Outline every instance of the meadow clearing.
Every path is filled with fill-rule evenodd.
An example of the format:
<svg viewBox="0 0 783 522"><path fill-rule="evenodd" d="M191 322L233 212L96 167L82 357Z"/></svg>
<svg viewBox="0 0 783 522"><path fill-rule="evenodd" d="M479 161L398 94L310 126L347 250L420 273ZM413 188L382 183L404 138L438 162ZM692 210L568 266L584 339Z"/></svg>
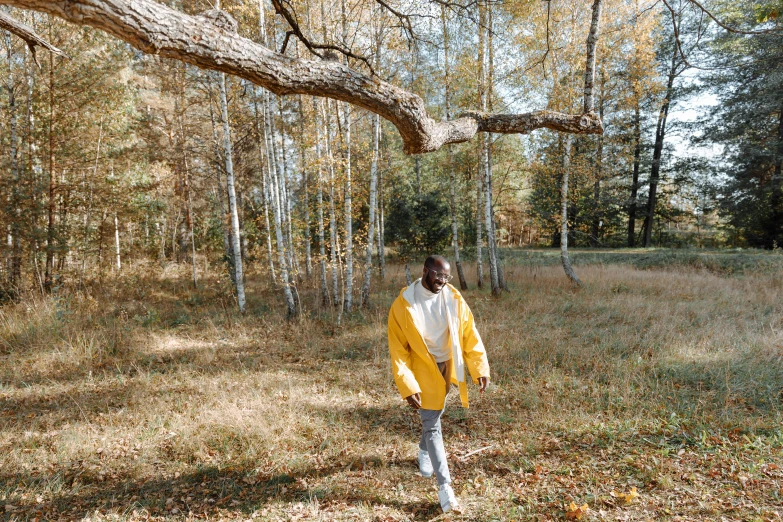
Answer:
<svg viewBox="0 0 783 522"><path fill-rule="evenodd" d="M248 274L248 314L236 314L228 283L216 273L206 276L197 291L189 285L189 265L133 269L124 275L90 282L85 292L62 290L47 299L31 295L0 309L0 512L6 520L520 520L780 520L783 508L783 255L717 254L711 257L667 252L631 254L574 252L575 267L586 286L576 290L567 282L553 252L518 251L506 256L506 276L512 290L496 300L474 286L474 265L465 265L471 289L465 292L489 352L494 384L482 397L471 388L471 409L463 410L452 393L444 422L444 438L464 516L441 515L434 479L419 478L415 462L419 418L399 397L390 374L385 326L388 307L405 282L402 265L388 265L386 281L375 281L371 308L336 320L336 311L314 307L315 289L300 285L304 317L288 324L280 297L263 273Z"/></svg>

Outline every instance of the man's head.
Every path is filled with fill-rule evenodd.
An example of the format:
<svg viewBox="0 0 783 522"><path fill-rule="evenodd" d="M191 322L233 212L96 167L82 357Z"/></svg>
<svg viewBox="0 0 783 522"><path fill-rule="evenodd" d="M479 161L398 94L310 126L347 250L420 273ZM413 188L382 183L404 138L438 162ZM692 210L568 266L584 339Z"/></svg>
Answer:
<svg viewBox="0 0 783 522"><path fill-rule="evenodd" d="M422 276L422 285L431 292L435 293L439 293L442 289L451 279L450 268L450 264L443 256L437 255L431 255L425 261Z"/></svg>

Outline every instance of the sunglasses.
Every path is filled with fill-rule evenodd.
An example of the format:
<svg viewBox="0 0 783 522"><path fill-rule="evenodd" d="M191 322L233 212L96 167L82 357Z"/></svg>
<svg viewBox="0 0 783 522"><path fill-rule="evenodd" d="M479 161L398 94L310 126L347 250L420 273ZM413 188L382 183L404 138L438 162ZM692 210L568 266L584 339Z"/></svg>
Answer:
<svg viewBox="0 0 783 522"><path fill-rule="evenodd" d="M453 276L445 273L432 270L426 267L424 269L433 274L434 279L440 281L447 283L451 281L453 278Z"/></svg>

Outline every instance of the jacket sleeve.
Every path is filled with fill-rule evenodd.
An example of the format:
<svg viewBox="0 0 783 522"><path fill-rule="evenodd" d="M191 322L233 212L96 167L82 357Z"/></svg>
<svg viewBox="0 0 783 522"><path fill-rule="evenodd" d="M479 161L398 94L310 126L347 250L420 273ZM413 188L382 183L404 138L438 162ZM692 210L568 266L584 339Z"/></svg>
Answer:
<svg viewBox="0 0 783 522"><path fill-rule="evenodd" d="M477 383L479 377L490 377L490 370L485 347L475 325L475 321L472 312L463 298L460 304L460 311L463 337L462 342L463 351L467 367L474 382Z"/></svg>
<svg viewBox="0 0 783 522"><path fill-rule="evenodd" d="M396 303L390 309L388 320L388 339L393 377L401 395L405 398L422 391L412 371L412 353L404 332L395 313Z"/></svg>

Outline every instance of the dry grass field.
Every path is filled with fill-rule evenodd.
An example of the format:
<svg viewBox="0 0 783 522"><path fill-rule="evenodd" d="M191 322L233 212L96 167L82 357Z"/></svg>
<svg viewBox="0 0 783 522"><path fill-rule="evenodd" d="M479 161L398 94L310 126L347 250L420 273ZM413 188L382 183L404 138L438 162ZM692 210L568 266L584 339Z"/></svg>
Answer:
<svg viewBox="0 0 783 522"><path fill-rule="evenodd" d="M315 310L313 289L300 288L307 317L291 324L284 321L282 301L260 273L248 277L249 314L239 317L218 276L205 279L197 292L188 284L188 266L171 267L161 275L130 274L92 286L87 294L65 292L47 299L32 297L0 308L0 514L7 520L472 520L780 520L783 515L783 277L776 270L734 275L679 265L643 270L627 264L578 265L585 289L572 289L558 266L508 264L507 275L512 291L497 299L473 288L465 293L489 351L494 385L480 398L472 388L472 408L463 411L453 393L444 420L444 438L464 515L444 518L439 511L434 479L419 478L415 462L419 417L398 397L389 369L385 324L388 307L405 281L401 267L390 266L385 283L377 282L371 310L344 317L339 327L333 310Z"/></svg>

